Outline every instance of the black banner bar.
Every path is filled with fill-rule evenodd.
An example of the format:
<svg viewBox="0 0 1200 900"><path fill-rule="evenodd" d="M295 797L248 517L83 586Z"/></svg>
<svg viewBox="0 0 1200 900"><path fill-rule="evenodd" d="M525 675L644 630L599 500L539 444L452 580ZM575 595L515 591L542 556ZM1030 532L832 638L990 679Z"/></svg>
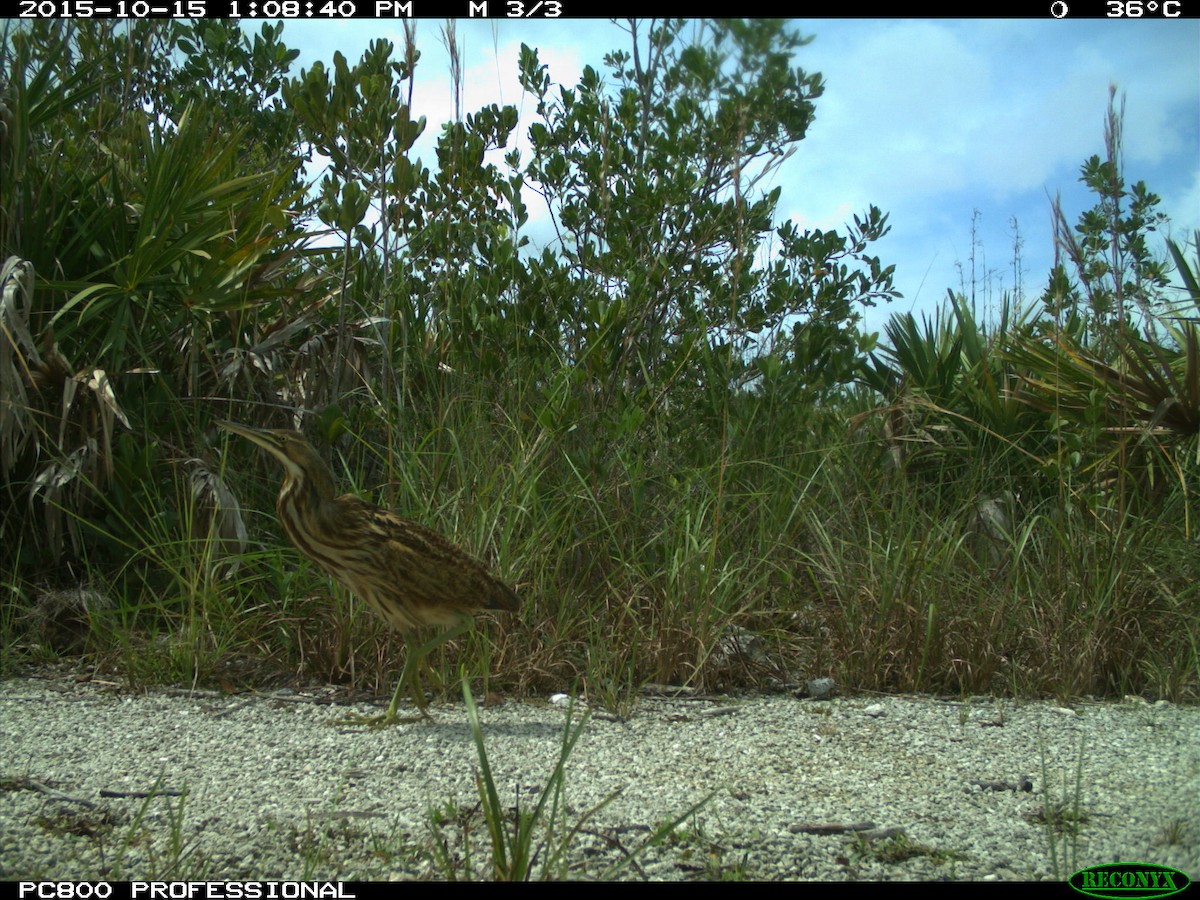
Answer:
<svg viewBox="0 0 1200 900"><path fill-rule="evenodd" d="M0 881L0 900L379 900L386 895L394 895L394 888L385 883L368 882L300 881Z"/></svg>
<svg viewBox="0 0 1200 900"><path fill-rule="evenodd" d="M609 0L16 0L19 18L217 18L314 20L423 18L510 19L607 18L646 13L640 3L628 2L628 10ZM912 0L889 8L883 16L880 4L858 7L851 3L837 4L837 16L803 10L806 18L877 19L917 17L939 19L1002 18L1152 20L1192 19L1200 15L1200 0L979 0L960 9L930 0ZM660 0L654 4L654 15L687 15L694 10L671 0ZM759 9L738 8L739 15L777 15L778 5L763 3Z"/></svg>

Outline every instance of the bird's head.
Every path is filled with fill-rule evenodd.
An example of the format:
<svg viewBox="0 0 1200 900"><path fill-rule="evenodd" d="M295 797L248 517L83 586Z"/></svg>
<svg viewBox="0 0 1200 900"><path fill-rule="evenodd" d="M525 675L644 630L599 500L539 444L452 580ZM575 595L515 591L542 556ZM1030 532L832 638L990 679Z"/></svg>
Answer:
<svg viewBox="0 0 1200 900"><path fill-rule="evenodd" d="M216 424L221 428L248 439L269 453L282 464L286 472L285 482L292 481L313 485L324 499L332 498L334 494L333 476L326 464L300 432L288 429L261 429L219 419Z"/></svg>

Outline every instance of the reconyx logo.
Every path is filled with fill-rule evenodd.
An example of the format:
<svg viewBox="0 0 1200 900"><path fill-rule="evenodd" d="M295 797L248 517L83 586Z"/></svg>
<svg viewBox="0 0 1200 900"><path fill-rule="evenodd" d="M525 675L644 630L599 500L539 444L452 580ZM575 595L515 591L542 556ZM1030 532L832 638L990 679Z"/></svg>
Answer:
<svg viewBox="0 0 1200 900"><path fill-rule="evenodd" d="M1188 887L1191 882L1187 874L1169 867L1145 863L1114 863L1094 866L1075 872L1067 882L1076 890L1091 897L1112 900L1131 898L1142 900L1165 897L1178 893Z"/></svg>

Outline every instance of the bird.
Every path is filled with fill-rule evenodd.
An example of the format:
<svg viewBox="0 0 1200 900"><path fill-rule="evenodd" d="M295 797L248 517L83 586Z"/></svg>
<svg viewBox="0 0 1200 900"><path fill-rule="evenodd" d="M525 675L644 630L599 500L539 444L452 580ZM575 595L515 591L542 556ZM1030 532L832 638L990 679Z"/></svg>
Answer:
<svg viewBox="0 0 1200 900"><path fill-rule="evenodd" d="M415 521L350 494L337 495L334 473L300 432L287 429L263 429L219 419L217 425L256 444L283 465L284 476L276 504L278 518L292 544L405 637L406 657L401 677L386 712L380 716L349 718L336 723L381 727L429 718L418 676L419 662L431 651L470 628L477 612L488 610L519 612L521 602L516 592L481 563L443 535ZM402 719L396 712L408 681L421 716ZM426 643L414 647L413 634L425 625L444 629Z"/></svg>

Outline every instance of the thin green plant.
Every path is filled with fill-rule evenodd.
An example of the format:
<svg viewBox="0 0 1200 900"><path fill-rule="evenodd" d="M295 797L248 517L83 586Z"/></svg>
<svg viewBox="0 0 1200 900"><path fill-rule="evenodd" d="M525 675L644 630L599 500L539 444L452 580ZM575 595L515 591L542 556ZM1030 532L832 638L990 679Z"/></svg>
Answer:
<svg viewBox="0 0 1200 900"><path fill-rule="evenodd" d="M193 857L199 858L195 847L184 837L185 810L188 793L186 787L180 791L177 805L166 802L166 814L168 830L164 855L160 857L154 852L152 839L146 819L151 803L156 799L168 797L162 790L164 776L160 774L142 802L128 827L114 860L110 875L113 880L123 880L135 876L152 879L195 880L205 876L206 870L201 861L191 868ZM131 848L141 841L147 841L148 870L133 873L126 870L126 858Z"/></svg>
<svg viewBox="0 0 1200 900"><path fill-rule="evenodd" d="M532 808L521 809L518 802L511 825L506 819L488 757L476 705L465 676L462 688L472 735L478 754L480 771L476 778L481 808L488 832L492 854L492 878L504 881L525 881L533 877L540 855L546 854L541 864L541 878L564 877L567 871L566 856L572 841L587 821L620 795L620 789L612 791L586 813L562 835L558 835L566 808L565 796L566 764L587 722L587 715L573 724L573 704L568 708L558 760L551 775Z"/></svg>
<svg viewBox="0 0 1200 900"><path fill-rule="evenodd" d="M480 810L486 827L491 853L491 879L502 881L549 880L567 878L571 867L570 853L577 838L596 815L620 796L621 788L612 791L571 823L567 823L566 781L567 763L588 721L587 714L575 721L573 704L568 708L557 762L546 784L531 807L521 808L519 801L510 816L502 805L489 759L476 704L464 675L462 685L472 737L476 747L480 769L476 779ZM460 822L463 828L463 869L469 878L475 873L471 862L468 819L458 807L448 807L435 815L434 827L435 833L434 862L449 879L455 877L457 870L449 847L444 841L439 844L440 825L448 821ZM665 840L682 822L702 808L712 798L710 794L672 820L659 824L644 841L601 874L601 880L615 879L650 848Z"/></svg>
<svg viewBox="0 0 1200 900"><path fill-rule="evenodd" d="M711 836L704 822L694 815L691 822L684 828L675 827L665 836L667 844L678 852L677 867L693 873L694 880L715 881L743 881L751 879L749 853L743 853L740 859L732 862L728 861L729 851L724 842L724 838ZM761 839L761 835L755 835L756 839Z"/></svg>
<svg viewBox="0 0 1200 900"><path fill-rule="evenodd" d="M1082 801L1083 770L1085 754L1085 738L1081 736L1077 760L1073 796L1068 793L1065 772L1062 794L1057 800L1052 797L1044 742L1039 740L1040 763L1043 788L1043 803L1041 809L1031 815L1031 820L1044 826L1049 852L1052 872L1057 880L1065 880L1068 875L1078 869L1078 855L1079 825L1087 820ZM1069 855L1060 858L1059 847L1059 833L1067 835Z"/></svg>

